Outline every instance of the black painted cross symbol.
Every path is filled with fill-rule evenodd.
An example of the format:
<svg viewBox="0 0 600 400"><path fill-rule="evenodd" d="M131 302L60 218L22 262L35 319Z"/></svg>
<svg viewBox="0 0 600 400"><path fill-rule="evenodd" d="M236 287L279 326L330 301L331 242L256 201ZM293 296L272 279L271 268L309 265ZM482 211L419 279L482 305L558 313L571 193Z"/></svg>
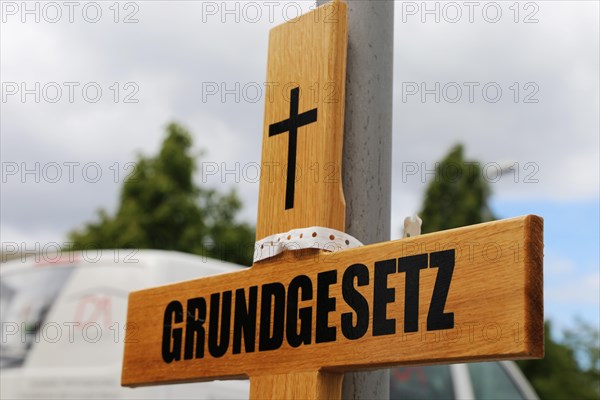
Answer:
<svg viewBox="0 0 600 400"><path fill-rule="evenodd" d="M295 177L296 173L297 132L299 128L317 121L317 108L298 114L299 102L299 94L300 88L297 87L291 90L290 109L290 115L288 119L269 125L269 137L277 135L282 133L289 132L288 145L288 153L287 174L285 210L294 208Z"/></svg>

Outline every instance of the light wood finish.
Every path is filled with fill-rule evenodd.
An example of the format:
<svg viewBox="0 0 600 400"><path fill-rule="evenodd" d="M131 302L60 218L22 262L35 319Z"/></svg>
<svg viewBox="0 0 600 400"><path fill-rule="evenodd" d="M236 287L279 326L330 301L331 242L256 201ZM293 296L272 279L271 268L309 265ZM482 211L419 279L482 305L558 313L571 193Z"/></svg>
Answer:
<svg viewBox="0 0 600 400"><path fill-rule="evenodd" d="M343 374L337 373L330 373L315 371L301 372L273 375L254 376L251 378L250 399L272 399L276 400L285 399L304 399L308 400L315 399L340 399L343 379Z"/></svg>
<svg viewBox="0 0 600 400"><path fill-rule="evenodd" d="M288 252L262 262L262 267L130 293L127 323L136 328L127 334L122 379L123 386L135 386L154 383L178 382L311 371L336 372L401 365L415 365L487 360L538 358L543 356L543 297L542 293L543 235L543 220L535 216L526 216L435 233L332 253L316 253ZM395 318L395 334L373 336L373 309L377 300L374 291L375 262L419 254L426 254L455 249L455 264L444 311L454 313L454 329L428 330L426 323L439 268L421 269L419 286L411 286L408 290L418 290L418 331L404 334L406 273L393 273L388 276L386 287L394 291L395 300L386 305L387 318ZM279 349L268 351L258 351L263 284L282 283L287 295L290 282L299 275L305 275L312 283L312 300L299 301L299 307L313 310L310 322L311 342L294 348L287 342L287 332ZM232 327L228 333L229 345L223 357L213 357L208 351L207 345L210 327L210 294L220 293L243 288L247 297L251 286L257 286L256 350L248 353L232 354ZM161 355L165 309L170 302L179 301L185 309L188 300L200 297L206 298L207 307L204 325L206 333L204 358L165 362ZM368 328L365 335L355 340L346 339L341 330L342 313L351 313L356 316L342 294L342 276L349 266L358 263L364 264L368 269L368 284L353 287L367 300L369 311ZM335 299L335 310L328 313L328 326L336 329L335 341L316 343L316 307L318 274L326 271L337 276L337 281L329 286L328 296ZM185 322L172 327L185 329ZM290 300L287 296L284 301L286 310ZM234 319L233 305L229 321ZM271 322L269 333L275 328Z"/></svg>
<svg viewBox="0 0 600 400"><path fill-rule="evenodd" d="M343 231L345 227L345 207L341 177L347 38L347 6L344 2L336 1L320 7L294 20L273 28L270 32L267 81L272 89L266 97L262 152L262 173L259 190L258 220L256 236L258 240L277 233L286 232L292 229L314 226L322 226ZM300 88L298 113L303 113L317 108L317 121L298 128L294 207L286 210L286 179L287 175L289 132L269 137L269 126L290 117L290 91L296 87Z"/></svg>
<svg viewBox="0 0 600 400"><path fill-rule="evenodd" d="M269 44L267 82L275 87L274 96L265 102L265 111L262 148L262 173L259 190L258 219L256 231L257 241L271 235L303 227L320 226L345 230L345 203L343 194L341 173L346 72L347 26L347 8L345 3L336 1L320 7L314 11L271 30ZM343 374L324 374L315 368L309 372L274 375L251 376L251 399L340 399ZM295 152L294 192L291 198L294 207L289 209L289 171L291 131L284 132L270 137L270 126L289 118L293 108L291 90L296 88L298 94L297 113L316 112L316 121L297 128Z"/></svg>
<svg viewBox="0 0 600 400"><path fill-rule="evenodd" d="M121 384L131 386L250 377L252 399L300 398L305 399L341 399L342 372L398 365L416 365L485 360L543 357L543 223L540 217L526 216L332 253L309 250L284 253L256 264L251 269L130 293ZM259 193L257 239L298 228L322 226L344 231L345 207L341 183L342 138L344 113L347 24L346 4L336 1L271 30L267 81L271 89L266 99L261 183ZM281 124L296 112L303 125L297 128L295 185L292 200L286 180L290 143L289 123ZM454 263L450 280L447 263ZM294 89L298 102L290 102Z"/></svg>

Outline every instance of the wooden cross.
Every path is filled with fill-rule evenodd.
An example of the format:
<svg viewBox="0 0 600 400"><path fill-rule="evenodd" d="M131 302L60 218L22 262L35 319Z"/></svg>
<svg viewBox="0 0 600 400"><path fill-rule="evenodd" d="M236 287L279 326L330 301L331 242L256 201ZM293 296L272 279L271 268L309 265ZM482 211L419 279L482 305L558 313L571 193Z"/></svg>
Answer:
<svg viewBox="0 0 600 400"><path fill-rule="evenodd" d="M340 398L343 372L393 366L543 357L543 302L542 297L543 223L540 217L527 216L333 252L311 249L288 251L255 263L250 269L130 293L128 309L128 326L136 328L127 331L121 384L132 386L250 377L250 398ZM257 231L257 240L299 228L307 228L282 239L290 244L310 237L323 243L336 237L320 237L325 230L311 227L323 227L343 231L345 223L345 207L341 179L347 35L346 3L335 1L271 30L267 80L277 88L271 102L266 100Z"/></svg>

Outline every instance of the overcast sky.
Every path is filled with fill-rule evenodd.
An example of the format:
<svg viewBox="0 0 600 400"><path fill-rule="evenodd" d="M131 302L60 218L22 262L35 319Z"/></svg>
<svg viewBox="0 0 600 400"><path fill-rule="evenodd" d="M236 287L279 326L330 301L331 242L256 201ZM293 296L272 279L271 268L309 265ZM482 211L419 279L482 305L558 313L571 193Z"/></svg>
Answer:
<svg viewBox="0 0 600 400"><path fill-rule="evenodd" d="M94 219L97 208L114 211L122 183L138 153L153 154L158 149L167 123L174 120L186 126L193 134L199 158L198 182L225 190L235 188L244 201L243 219L255 223L258 189L250 167L260 162L260 142L263 120L268 30L312 7L309 1L239 2L161 1L107 2L26 2L3 1L0 38L2 187L1 194L1 246L25 243L28 248L66 240L66 232ZM546 219L545 242L546 315L562 325L569 325L577 314L598 326L599 290L599 6L597 1L473 2L406 2L396 2L394 94L392 238L398 238L402 219L418 210L434 165L454 143L465 143L467 158L480 161L492 186L494 212L501 218L536 212ZM202 166L216 167L217 174L202 175ZM497 177L498 167L514 167Z"/></svg>

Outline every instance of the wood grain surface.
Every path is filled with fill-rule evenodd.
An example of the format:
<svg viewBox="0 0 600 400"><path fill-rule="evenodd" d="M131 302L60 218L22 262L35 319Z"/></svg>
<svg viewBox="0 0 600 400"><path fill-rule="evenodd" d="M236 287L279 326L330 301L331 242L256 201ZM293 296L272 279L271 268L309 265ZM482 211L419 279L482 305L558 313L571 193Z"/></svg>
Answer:
<svg viewBox="0 0 600 400"><path fill-rule="evenodd" d="M265 100L265 109L258 213L257 240L292 229L314 226L322 226L343 231L345 227L345 206L341 177L347 42L347 4L337 1L322 6L296 19L274 28L270 31L267 82L273 88ZM289 158L290 132L285 132L269 136L272 125L290 119L291 91L298 88L299 97L298 114L316 110L316 121L297 128L296 162L293 208L286 208L287 170Z"/></svg>
<svg viewBox="0 0 600 400"><path fill-rule="evenodd" d="M525 216L331 253L314 250L292 251L258 262L249 269L130 293L122 377L124 387L250 377L250 397L256 399L278 398L340 399L343 372L391 366L543 357L543 220L535 216ZM256 240L293 229L318 226L345 230L345 207L341 177L347 36L347 5L342 1L335 1L273 29L270 34L263 142Z"/></svg>
<svg viewBox="0 0 600 400"><path fill-rule="evenodd" d="M136 329L127 331L122 379L123 385L134 386L160 382L165 383L315 371L335 372L392 366L543 357L543 297L542 293L543 223L540 217L525 216L331 253L287 252L267 261L258 268L135 292L129 296L128 324ZM437 256L454 252L454 266L442 312L453 315L452 329L432 329L428 326L436 287L442 268L431 264ZM358 325L358 311L348 303L360 301L367 304L366 328L361 336L353 338L347 325ZM416 331L406 331L406 303L413 303L418 298L418 317ZM187 319L202 319L204 327L201 344L188 328ZM171 302L179 303L186 318L180 322L165 310ZM261 351L261 339L277 336L276 330L284 330L281 342L272 349L267 342ZM188 310L191 300L196 301L203 298L207 308L203 315ZM350 267L360 263L367 277L348 279ZM299 343L289 339L302 331L302 327L310 331L308 342ZM161 352L165 344L180 359L166 362ZM407 269L419 270L419 281L407 284ZM428 262L425 267L404 258L424 254ZM191 337L193 357L185 360L186 335ZM247 336L234 327L236 319L248 323ZM254 345L249 348L245 340L239 340L239 353L233 351L236 336L253 341ZM222 354L210 351L210 341L225 348ZM173 338L181 334L182 345L178 349ZM254 304L255 311L246 316L247 304ZM222 299L231 296L231 306L227 307ZM288 330L288 321L299 329ZM300 314L310 314L303 323ZM165 320L173 325L165 331ZM195 358L199 347L203 357ZM214 303L216 318L210 311Z"/></svg>
<svg viewBox="0 0 600 400"><path fill-rule="evenodd" d="M251 378L250 399L340 399L341 397L343 374L339 373L330 373L315 371L271 375L255 376Z"/></svg>

